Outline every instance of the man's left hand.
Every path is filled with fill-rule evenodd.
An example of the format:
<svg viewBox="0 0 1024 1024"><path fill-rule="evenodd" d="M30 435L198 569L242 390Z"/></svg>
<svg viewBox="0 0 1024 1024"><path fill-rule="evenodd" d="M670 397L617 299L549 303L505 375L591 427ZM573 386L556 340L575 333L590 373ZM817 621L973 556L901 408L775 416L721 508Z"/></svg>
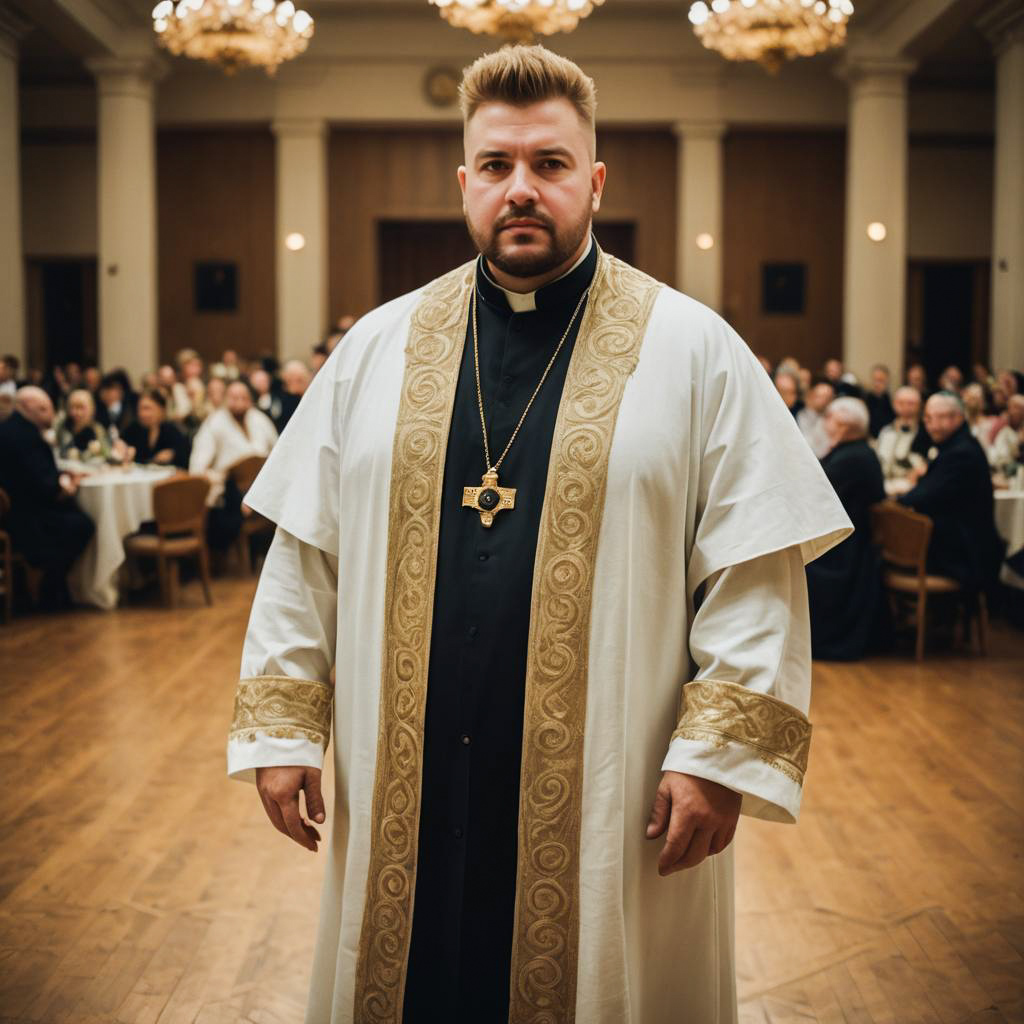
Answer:
<svg viewBox="0 0 1024 1024"><path fill-rule="evenodd" d="M666 840L658 861L658 873L664 877L680 870L697 866L709 855L720 853L732 840L737 824L742 798L740 794L712 781L682 773L665 771L654 801L646 833L647 839L655 839L667 832Z"/></svg>

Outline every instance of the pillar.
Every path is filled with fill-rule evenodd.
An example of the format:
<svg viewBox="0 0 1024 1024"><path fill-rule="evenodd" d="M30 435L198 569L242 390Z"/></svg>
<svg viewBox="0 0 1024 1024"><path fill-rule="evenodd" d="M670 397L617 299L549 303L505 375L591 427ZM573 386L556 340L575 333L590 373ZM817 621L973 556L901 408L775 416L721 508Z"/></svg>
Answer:
<svg viewBox="0 0 1024 1024"><path fill-rule="evenodd" d="M873 363L888 364L897 378L902 374L905 345L905 302L907 257L907 79L915 64L901 59L864 59L847 63L845 72L849 85L847 149L843 339L844 362L861 380L866 380ZM873 238L867 233L870 225L884 226L884 239Z"/></svg>
<svg viewBox="0 0 1024 1024"><path fill-rule="evenodd" d="M103 57L87 62L96 79L98 96L98 225L99 355L102 368L124 367L136 384L144 373L155 368L158 361L158 307L154 93L156 81L162 76L162 64L151 58L128 58Z"/></svg>
<svg viewBox="0 0 1024 1024"><path fill-rule="evenodd" d="M15 355L20 361L22 374L27 369L26 312L21 220L20 160L21 151L19 127L18 50L20 40L30 27L28 23L6 9L0 9L0 355Z"/></svg>
<svg viewBox="0 0 1024 1024"><path fill-rule="evenodd" d="M327 220L327 123L320 119L289 118L276 120L273 125L276 142L276 230L277 338L278 354L282 361L291 358L308 359L312 348L321 340L327 326L328 308L327 272L328 251Z"/></svg>
<svg viewBox="0 0 1024 1024"><path fill-rule="evenodd" d="M994 370L1024 367L1024 15L1020 3L994 3L981 24L995 47L996 61L995 143L994 166L993 254L991 278L991 313L990 364Z"/></svg>
<svg viewBox="0 0 1024 1024"><path fill-rule="evenodd" d="M678 140L677 187L676 275L679 289L717 311L722 308L722 285L723 171L722 140L725 129L724 122L680 122L674 128Z"/></svg>

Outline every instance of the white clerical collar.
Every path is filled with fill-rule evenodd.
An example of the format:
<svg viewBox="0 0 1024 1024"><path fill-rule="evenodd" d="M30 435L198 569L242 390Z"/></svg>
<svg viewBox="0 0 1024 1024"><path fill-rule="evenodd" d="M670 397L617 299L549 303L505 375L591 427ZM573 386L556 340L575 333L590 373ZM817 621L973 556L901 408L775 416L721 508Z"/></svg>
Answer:
<svg viewBox="0 0 1024 1024"><path fill-rule="evenodd" d="M503 292L513 313L531 312L536 310L536 297L538 289L523 293L512 291L503 287L495 281L488 271L485 257L481 262L483 273L492 284ZM575 263L568 270L553 281L546 283L543 288L569 275L583 263L591 252L594 242L593 235L591 234L587 248Z"/></svg>

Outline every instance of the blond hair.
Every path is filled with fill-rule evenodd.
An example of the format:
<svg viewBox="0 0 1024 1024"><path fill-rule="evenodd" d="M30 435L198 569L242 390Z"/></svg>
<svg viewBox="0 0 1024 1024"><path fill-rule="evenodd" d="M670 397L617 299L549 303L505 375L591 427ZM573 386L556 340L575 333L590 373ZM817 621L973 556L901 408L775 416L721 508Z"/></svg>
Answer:
<svg viewBox="0 0 1024 1024"><path fill-rule="evenodd" d="M468 122L480 106L486 103L497 102L518 106L524 106L550 99L565 98L572 104L581 120L593 132L595 124L596 90L593 80L584 74L574 62L539 45L506 45L499 50L482 56L464 70L459 90L459 98L464 122Z"/></svg>

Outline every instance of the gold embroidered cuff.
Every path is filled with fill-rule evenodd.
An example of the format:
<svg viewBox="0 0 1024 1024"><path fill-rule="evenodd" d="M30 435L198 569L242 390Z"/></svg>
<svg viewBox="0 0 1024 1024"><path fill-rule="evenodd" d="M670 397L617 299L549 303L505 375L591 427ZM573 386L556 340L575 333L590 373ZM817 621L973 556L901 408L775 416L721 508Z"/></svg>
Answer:
<svg viewBox="0 0 1024 1024"><path fill-rule="evenodd" d="M701 680L686 684L683 689L680 723L671 737L709 742L716 747L724 747L730 742L740 743L755 750L759 758L797 783L802 784L807 765L812 726L806 716L796 708L772 696L757 692L736 683Z"/></svg>
<svg viewBox="0 0 1024 1024"><path fill-rule="evenodd" d="M230 739L254 742L258 733L276 738L304 738L326 748L331 726L333 691L329 685L319 681L277 676L264 676L240 680L237 689Z"/></svg>

